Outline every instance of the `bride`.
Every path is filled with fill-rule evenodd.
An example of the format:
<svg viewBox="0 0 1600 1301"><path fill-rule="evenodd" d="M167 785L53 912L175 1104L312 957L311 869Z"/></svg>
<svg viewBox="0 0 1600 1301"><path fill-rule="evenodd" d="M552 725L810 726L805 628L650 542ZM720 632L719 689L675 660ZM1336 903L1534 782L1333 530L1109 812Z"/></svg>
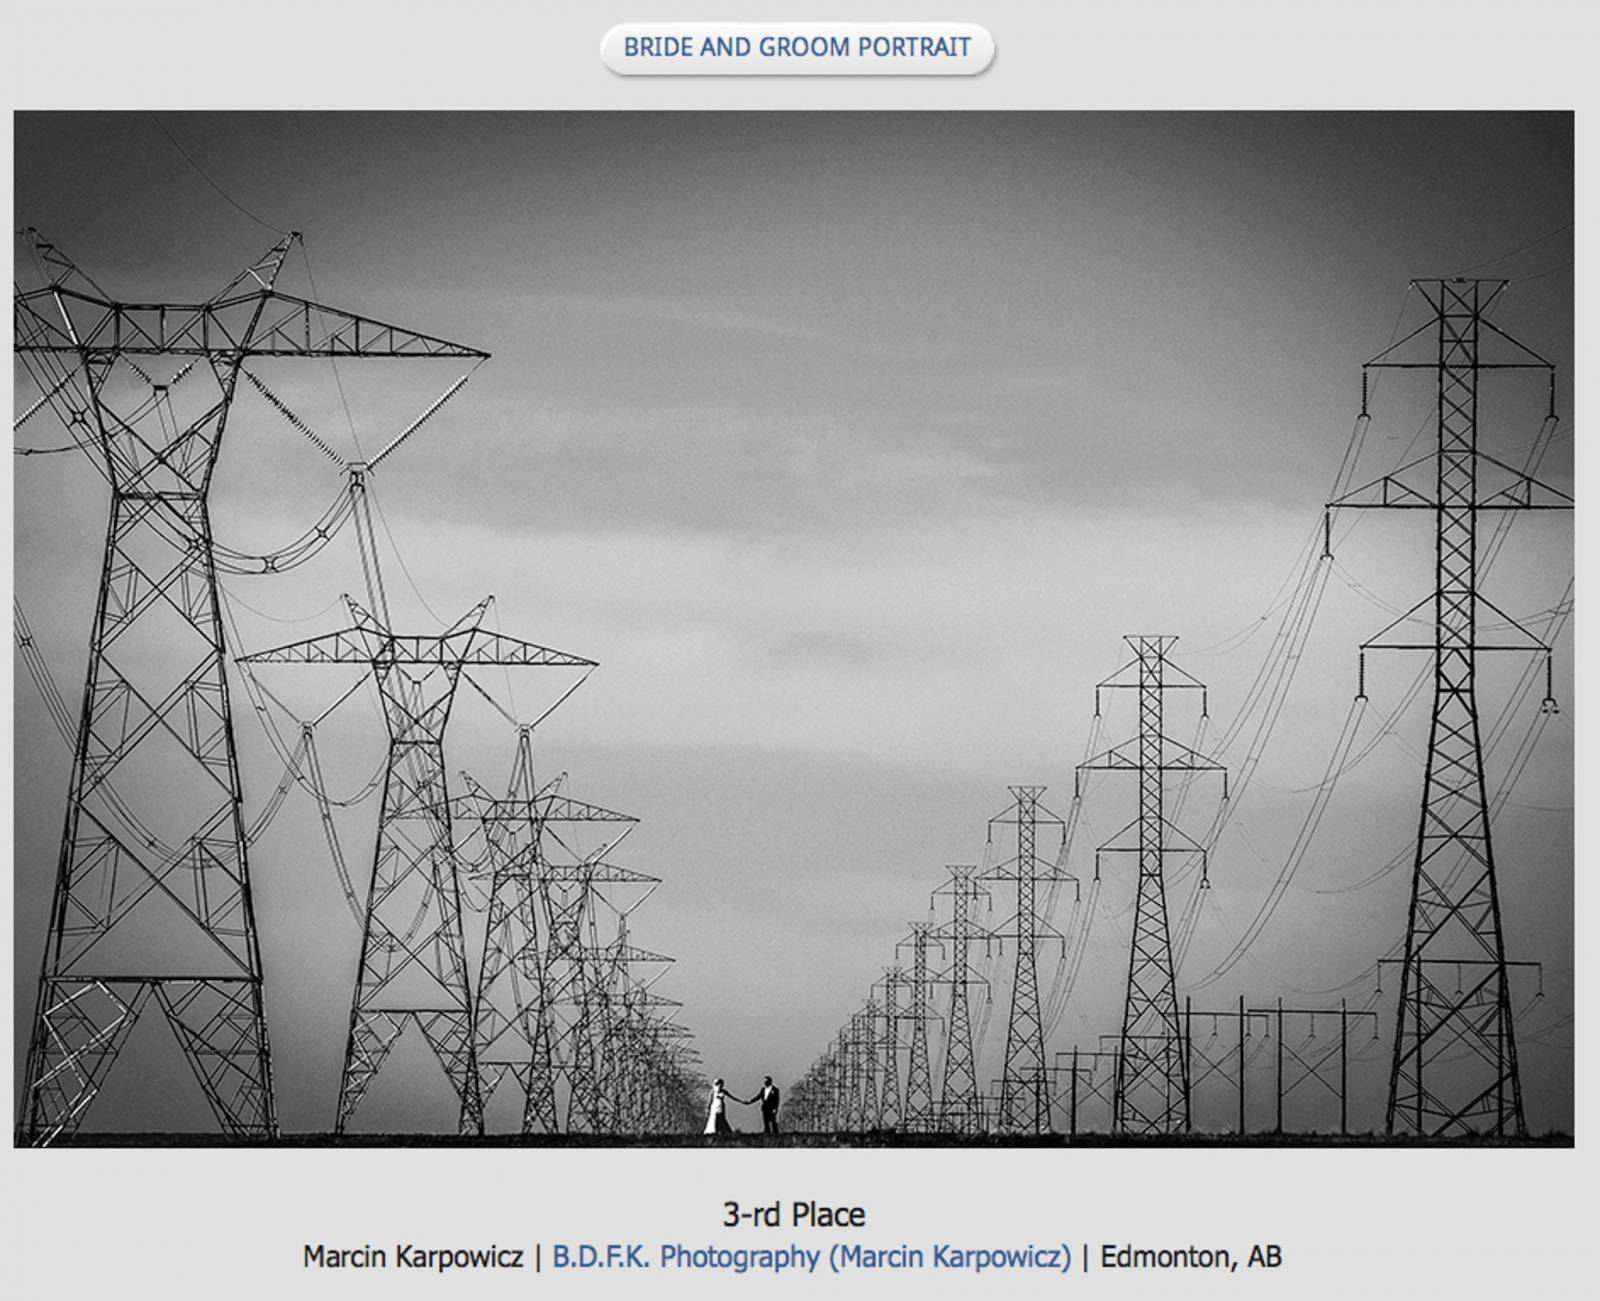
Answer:
<svg viewBox="0 0 1600 1301"><path fill-rule="evenodd" d="M726 1107L729 1096L726 1092L723 1079L719 1077L713 1082L708 1115L704 1131L708 1135L726 1135L734 1132L727 1118Z"/></svg>

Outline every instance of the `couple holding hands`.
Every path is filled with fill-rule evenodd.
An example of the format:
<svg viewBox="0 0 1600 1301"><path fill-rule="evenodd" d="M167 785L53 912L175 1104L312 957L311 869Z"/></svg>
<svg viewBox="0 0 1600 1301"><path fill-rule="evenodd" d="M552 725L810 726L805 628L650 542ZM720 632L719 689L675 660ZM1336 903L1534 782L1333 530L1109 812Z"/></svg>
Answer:
<svg viewBox="0 0 1600 1301"><path fill-rule="evenodd" d="M735 1133L727 1118L726 1104L729 1100L748 1106L759 1102L763 1123L763 1133L774 1134L778 1133L777 1117L780 1095L770 1075L765 1077L763 1084L757 1095L750 1099L738 1099L727 1093L723 1079L718 1078L713 1082L708 1116L704 1132L709 1135L721 1135Z"/></svg>

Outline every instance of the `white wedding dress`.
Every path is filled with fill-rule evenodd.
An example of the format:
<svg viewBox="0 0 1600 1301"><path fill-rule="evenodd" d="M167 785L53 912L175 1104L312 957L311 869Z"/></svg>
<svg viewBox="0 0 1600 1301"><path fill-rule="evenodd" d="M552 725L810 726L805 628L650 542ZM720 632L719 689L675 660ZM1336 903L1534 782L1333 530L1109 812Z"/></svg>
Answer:
<svg viewBox="0 0 1600 1301"><path fill-rule="evenodd" d="M726 1090L713 1086L707 1120L704 1133L708 1135L732 1132L726 1113Z"/></svg>

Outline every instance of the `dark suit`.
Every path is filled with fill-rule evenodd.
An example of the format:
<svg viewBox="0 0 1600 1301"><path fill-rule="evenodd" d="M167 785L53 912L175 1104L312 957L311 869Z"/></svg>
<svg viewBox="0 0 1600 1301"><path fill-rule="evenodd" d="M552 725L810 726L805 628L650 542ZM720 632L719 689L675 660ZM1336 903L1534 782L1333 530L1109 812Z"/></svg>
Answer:
<svg viewBox="0 0 1600 1301"><path fill-rule="evenodd" d="M777 1116L780 1102L780 1090L774 1085L764 1085L758 1095L763 1123L763 1133L778 1134Z"/></svg>

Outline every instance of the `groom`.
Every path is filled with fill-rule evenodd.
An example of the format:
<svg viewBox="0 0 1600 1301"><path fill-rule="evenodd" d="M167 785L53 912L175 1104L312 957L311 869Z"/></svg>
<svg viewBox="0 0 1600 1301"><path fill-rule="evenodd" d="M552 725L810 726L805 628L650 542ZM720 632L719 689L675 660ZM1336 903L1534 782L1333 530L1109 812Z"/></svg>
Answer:
<svg viewBox="0 0 1600 1301"><path fill-rule="evenodd" d="M780 1101L780 1092L773 1082L772 1078L769 1074L764 1079L763 1085L753 1102L759 1102L763 1123L763 1134L778 1134L777 1118Z"/></svg>

